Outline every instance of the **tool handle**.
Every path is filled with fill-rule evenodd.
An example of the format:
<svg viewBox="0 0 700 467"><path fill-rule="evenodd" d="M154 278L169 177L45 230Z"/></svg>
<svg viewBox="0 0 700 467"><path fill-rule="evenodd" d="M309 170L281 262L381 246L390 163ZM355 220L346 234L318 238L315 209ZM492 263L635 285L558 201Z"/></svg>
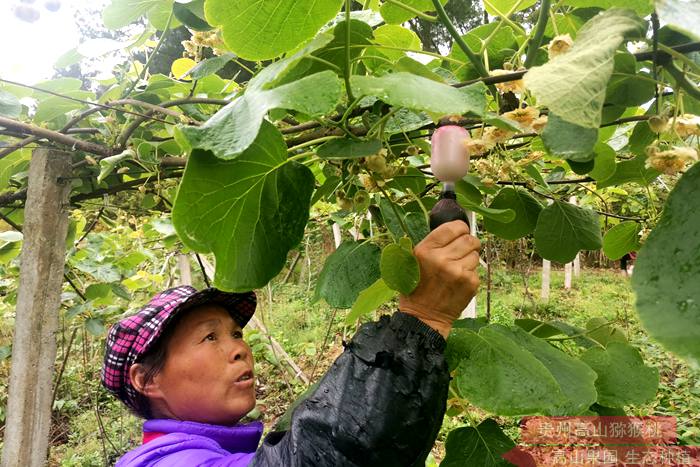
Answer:
<svg viewBox="0 0 700 467"><path fill-rule="evenodd" d="M443 191L440 199L430 212L429 218L431 232L444 223L456 220L461 220L469 226L469 222L465 210L460 206L456 200L456 195L454 191Z"/></svg>

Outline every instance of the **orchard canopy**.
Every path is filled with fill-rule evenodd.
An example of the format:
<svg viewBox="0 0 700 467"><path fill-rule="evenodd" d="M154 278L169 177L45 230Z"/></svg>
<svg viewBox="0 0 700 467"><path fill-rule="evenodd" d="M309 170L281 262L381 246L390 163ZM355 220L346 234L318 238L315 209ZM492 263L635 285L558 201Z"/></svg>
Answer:
<svg viewBox="0 0 700 467"><path fill-rule="evenodd" d="M216 264L214 286L235 292L263 287L281 271L318 211L357 234L329 257L316 284L315 295L335 308L350 309L349 323L416 286L418 270L411 248L428 233L427 217L440 189L430 170L430 136L440 125L459 125L470 131L471 172L455 185L459 204L476 214L480 230L506 241L528 239L541 258L567 264L582 250L602 250L612 261L639 250L633 282L640 320L653 338L693 366L700 362L700 75L700 2L685 0L487 0L471 5L474 17L456 26L446 0L112 0L102 13L104 25L117 39L90 39L61 58L56 79L35 83L20 83L0 77L0 214L7 228L0 235L0 264L9 265L20 252L29 160L35 147L53 147L72 153L70 203L99 217L101 200L130 192L130 203L166 213L152 228L177 233L169 246L214 256ZM572 415L593 413L591 407L618 409L653 399L659 379L655 369L645 366L637 349L609 329L608 338L593 341L572 325L522 321L506 326L467 319L454 329L447 348L453 375L452 396L494 415ZM89 304L111 294L128 297L148 277L101 271L98 258L68 258L96 283L76 314L87 317L96 333L111 318ZM469 442L485 453L506 452L511 442L491 418L450 433L444 465L464 465ZM64 71L77 64L95 63L118 50L129 58L107 78L70 78ZM183 54L161 64L170 36L187 30ZM416 25L440 27L448 39L429 43ZM70 232L74 239L87 229L85 219L72 221ZM123 269L136 274L136 258Z"/></svg>

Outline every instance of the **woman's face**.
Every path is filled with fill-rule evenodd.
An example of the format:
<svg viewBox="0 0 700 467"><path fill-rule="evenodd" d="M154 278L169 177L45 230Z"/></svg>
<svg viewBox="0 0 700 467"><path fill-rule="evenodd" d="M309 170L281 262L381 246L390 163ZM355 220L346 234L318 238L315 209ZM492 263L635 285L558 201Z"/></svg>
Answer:
<svg viewBox="0 0 700 467"><path fill-rule="evenodd" d="M203 305L188 312L179 322L167 347L165 367L155 377L153 382L157 388L155 397L150 398L157 415L175 419L222 425L233 425L255 407L254 364L251 349L243 340L241 328L220 305Z"/></svg>

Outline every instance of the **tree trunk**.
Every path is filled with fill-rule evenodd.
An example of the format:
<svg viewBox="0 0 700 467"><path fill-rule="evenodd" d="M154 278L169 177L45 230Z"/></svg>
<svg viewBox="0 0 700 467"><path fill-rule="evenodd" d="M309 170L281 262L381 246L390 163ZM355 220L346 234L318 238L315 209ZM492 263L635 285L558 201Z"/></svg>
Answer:
<svg viewBox="0 0 700 467"><path fill-rule="evenodd" d="M192 276L190 260L188 255L182 254L178 254L177 257L178 265L180 273L179 277L179 281L178 285L192 285Z"/></svg>
<svg viewBox="0 0 700 467"><path fill-rule="evenodd" d="M1 466L6 467L43 467L47 459L52 408L52 379L56 354L56 341L55 336L58 331L58 319L65 261L65 244L68 226L68 198L71 185L63 180L70 175L71 161L69 154L52 150L39 149L34 151L30 164L27 198L25 209L24 240L21 252L21 264L8 396L6 427Z"/></svg>

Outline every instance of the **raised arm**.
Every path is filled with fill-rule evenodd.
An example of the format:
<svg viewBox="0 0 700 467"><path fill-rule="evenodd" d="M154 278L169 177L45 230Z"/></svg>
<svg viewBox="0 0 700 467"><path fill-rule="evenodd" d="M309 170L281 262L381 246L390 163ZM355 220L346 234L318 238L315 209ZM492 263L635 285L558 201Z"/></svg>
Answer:
<svg viewBox="0 0 700 467"><path fill-rule="evenodd" d="M421 267L421 280L415 291L409 296L400 298L400 311L377 322L364 324L321 381L315 392L300 404L294 412L289 431L269 433L250 464L258 467L275 466L422 466L438 434L446 406L449 376L443 353L445 341L452 324L476 292L478 278L475 271L478 265L478 240L468 235L466 224L458 221L442 225L424 239L414 250Z"/></svg>

